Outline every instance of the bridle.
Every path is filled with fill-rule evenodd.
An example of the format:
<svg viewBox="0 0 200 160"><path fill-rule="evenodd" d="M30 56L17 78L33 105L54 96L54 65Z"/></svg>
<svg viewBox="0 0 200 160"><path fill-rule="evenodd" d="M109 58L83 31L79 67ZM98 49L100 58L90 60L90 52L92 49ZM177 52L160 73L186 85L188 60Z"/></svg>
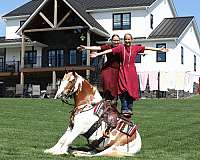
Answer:
<svg viewBox="0 0 200 160"><path fill-rule="evenodd" d="M74 79L73 80L68 82L68 84L65 88L66 91L67 89L67 92L63 92L61 93L61 97L60 97L62 101L63 102L67 104L73 105L69 103L68 100L69 96L70 96L74 93L75 85L77 81L77 78L76 78Z"/></svg>

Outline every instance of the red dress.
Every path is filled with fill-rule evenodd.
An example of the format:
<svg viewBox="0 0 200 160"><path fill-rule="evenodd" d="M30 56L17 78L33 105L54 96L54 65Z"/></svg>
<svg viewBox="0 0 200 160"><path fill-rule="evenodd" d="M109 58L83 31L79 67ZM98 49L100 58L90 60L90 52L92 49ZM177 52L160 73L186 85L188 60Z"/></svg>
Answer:
<svg viewBox="0 0 200 160"><path fill-rule="evenodd" d="M118 94L121 94L127 91L130 96L135 100L139 99L139 91L138 78L135 65L135 60L138 53L143 53L145 49L145 47L143 46L132 45L131 47L127 47L123 45L120 45L112 49L113 54L119 54L121 59L119 72L118 85Z"/></svg>
<svg viewBox="0 0 200 160"><path fill-rule="evenodd" d="M109 92L113 97L117 97L118 95L117 84L118 80L119 66L120 60L118 55L108 54L107 55L107 61L103 66L101 72L101 79L103 91L104 93ZM113 48L112 47L112 45L107 44L102 46L101 45L101 50L105 50Z"/></svg>

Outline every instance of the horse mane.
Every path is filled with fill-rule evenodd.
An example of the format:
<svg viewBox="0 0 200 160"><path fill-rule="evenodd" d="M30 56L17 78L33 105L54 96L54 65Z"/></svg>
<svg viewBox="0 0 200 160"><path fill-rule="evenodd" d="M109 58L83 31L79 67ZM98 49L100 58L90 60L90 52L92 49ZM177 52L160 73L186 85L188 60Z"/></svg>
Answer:
<svg viewBox="0 0 200 160"><path fill-rule="evenodd" d="M75 94L75 98L74 96L75 102L75 107L85 104L89 104L87 103L91 104L95 97L95 93L98 92L99 96L100 95L96 87L93 86L85 79L84 78L78 75L79 77L76 78L79 78L80 77L83 79L82 82L80 82L77 90ZM76 80L80 81L78 79Z"/></svg>

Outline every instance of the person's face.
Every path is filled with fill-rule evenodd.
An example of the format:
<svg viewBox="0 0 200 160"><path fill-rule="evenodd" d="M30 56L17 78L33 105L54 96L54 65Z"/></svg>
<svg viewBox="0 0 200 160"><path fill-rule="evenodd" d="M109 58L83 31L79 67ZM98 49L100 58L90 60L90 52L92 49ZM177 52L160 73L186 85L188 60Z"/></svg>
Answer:
<svg viewBox="0 0 200 160"><path fill-rule="evenodd" d="M120 40L118 36L114 36L112 40L112 43L114 47L118 46L120 42Z"/></svg>
<svg viewBox="0 0 200 160"><path fill-rule="evenodd" d="M124 39L124 42L126 46L131 46L131 44L133 40L131 36L132 35L126 35Z"/></svg>

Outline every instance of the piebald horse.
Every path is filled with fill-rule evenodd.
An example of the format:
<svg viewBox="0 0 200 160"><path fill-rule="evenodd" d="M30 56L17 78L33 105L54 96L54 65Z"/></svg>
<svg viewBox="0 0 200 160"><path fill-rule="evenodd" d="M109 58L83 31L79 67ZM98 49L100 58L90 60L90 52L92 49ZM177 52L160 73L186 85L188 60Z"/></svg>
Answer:
<svg viewBox="0 0 200 160"><path fill-rule="evenodd" d="M70 151L69 145L80 135L84 135L87 139L90 144L90 146L95 150L86 152L80 151L75 151L71 153L80 156L132 156L136 153L140 151L141 147L141 138L136 126L121 116L118 112L116 108L111 106L111 103L103 101L101 96L99 92L96 87L92 86L88 81L81 76L74 72L70 72L65 74L63 79L56 94L55 98L65 99L74 93L74 101L75 103L70 120L69 126L64 134L53 147L44 151L45 153L49 153L55 155L68 154Z"/></svg>

